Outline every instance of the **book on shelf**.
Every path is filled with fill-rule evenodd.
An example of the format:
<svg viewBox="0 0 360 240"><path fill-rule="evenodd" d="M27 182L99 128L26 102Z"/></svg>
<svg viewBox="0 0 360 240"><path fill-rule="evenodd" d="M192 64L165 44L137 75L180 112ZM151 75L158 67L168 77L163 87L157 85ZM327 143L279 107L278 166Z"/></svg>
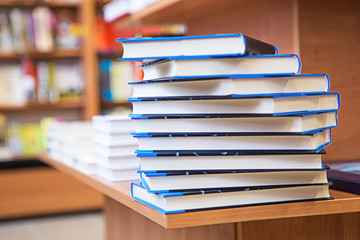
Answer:
<svg viewBox="0 0 360 240"><path fill-rule="evenodd" d="M303 134L281 133L212 133L214 132L206 133L134 133L134 136L137 138L140 150L212 150L210 149L227 150L313 150L317 151L322 149L331 143L331 138L330 130L326 129L326 130L319 132Z"/></svg>
<svg viewBox="0 0 360 240"><path fill-rule="evenodd" d="M96 139L94 139L94 143L93 147L95 150L93 151L95 151L106 156L128 156L134 154L136 150L138 147L138 143L136 139L132 140L128 140L120 142L108 142L100 141Z"/></svg>
<svg viewBox="0 0 360 240"><path fill-rule="evenodd" d="M92 175L96 174L96 162L94 157L92 153L90 152L81 151L72 155L73 160L74 164L73 165L75 169L87 175Z"/></svg>
<svg viewBox="0 0 360 240"><path fill-rule="evenodd" d="M265 169L271 170L280 169L314 169L322 167L321 156L326 152L322 151L318 153L278 154L271 154L265 153L261 154L233 155L226 155L218 156L214 155L208 156L170 156L148 157L139 157L140 161L141 170L148 172L175 171L196 170L202 170L206 171L211 170L215 170L250 169L248 170Z"/></svg>
<svg viewBox="0 0 360 240"><path fill-rule="evenodd" d="M272 45L239 33L237 34L227 34L207 35L193 36L171 37L143 38L116 39L122 44L124 50L122 58L129 60L140 60L151 61L155 59L159 59L180 56L202 56L206 55L215 56L240 56L254 54L277 54L277 48Z"/></svg>
<svg viewBox="0 0 360 240"><path fill-rule="evenodd" d="M5 53L10 52L12 51L14 47L13 45L13 41L11 25L10 18L8 14L5 11L1 10L0 13L0 21L1 25L0 32L0 51Z"/></svg>
<svg viewBox="0 0 360 240"><path fill-rule="evenodd" d="M337 126L337 112L325 112L327 113L313 114L304 114L285 116L276 116L264 114L244 115L223 115L219 114L209 115L204 114L184 115L142 115L130 114L131 118L135 120L136 132L146 132L150 133L157 132L166 132L170 133L185 132L189 133L198 132L225 132L229 133L236 132L267 132L304 133L313 132Z"/></svg>
<svg viewBox="0 0 360 240"><path fill-rule="evenodd" d="M286 115L290 115L304 113L315 113L333 111L337 111L340 106L340 95L337 93L325 93L327 94L305 95L276 95L264 97L241 97L237 96L219 97L212 96L196 97L176 97L142 98L129 98L129 101L133 103L133 114L220 114L263 114Z"/></svg>
<svg viewBox="0 0 360 240"><path fill-rule="evenodd" d="M244 77L237 77L214 79L188 79L152 80L129 83L133 86L133 93L132 97L141 97L194 96L208 96L253 95L264 96L278 94L294 94L301 93L305 94L316 93L322 93L329 92L329 77L325 74L315 74L311 75L296 75L269 77L265 78L261 77L244 78Z"/></svg>
<svg viewBox="0 0 360 240"><path fill-rule="evenodd" d="M32 16L34 24L35 49L40 52L48 52L54 49L55 44L53 39L54 33L53 21L54 17L54 13L47 7L37 7L32 10Z"/></svg>
<svg viewBox="0 0 360 240"><path fill-rule="evenodd" d="M158 173L150 172L141 172L140 177L142 183L149 192L165 192L180 191L188 189L200 190L226 188L248 187L263 186L272 186L298 184L311 184L328 183L327 179L326 170L320 168L318 169L293 169L271 170L221 170L215 170L206 172L201 170L197 171L184 171L162 172Z"/></svg>
<svg viewBox="0 0 360 240"><path fill-rule="evenodd" d="M95 130L94 133L96 140L105 143L107 142L110 143L112 142L119 143L135 142L131 135L131 133L127 131L123 132L118 132L110 133L97 130Z"/></svg>
<svg viewBox="0 0 360 240"><path fill-rule="evenodd" d="M118 132L130 133L134 131L135 129L135 124L127 114L114 114L110 115L98 115L93 117L92 120L93 127L95 130L102 131L107 133Z"/></svg>
<svg viewBox="0 0 360 240"><path fill-rule="evenodd" d="M188 212L202 210L218 209L225 208L247 206L253 206L274 203L284 203L314 200L321 200L332 199L329 194L328 184L296 185L289 185L285 187L270 188L262 187L239 188L235 190L221 190L219 189L195 191L187 190L168 193L150 193L139 183L131 183L131 190L132 198L165 214Z"/></svg>
<svg viewBox="0 0 360 240"><path fill-rule="evenodd" d="M353 193L360 194L360 160L355 160L353 161L340 161L326 162L325 164L329 166L331 170L328 170L328 176L329 180L332 184L331 188L339 190Z"/></svg>
<svg viewBox="0 0 360 240"><path fill-rule="evenodd" d="M134 63L128 62L122 62L107 60L102 60L99 64L99 76L101 97L103 100L111 102L126 102L127 98L132 95L132 89L127 83L128 79L134 79L134 75L136 70Z"/></svg>
<svg viewBox="0 0 360 240"><path fill-rule="evenodd" d="M137 180L139 179L139 175L137 173L137 167L131 168L124 168L123 166L119 167L108 168L104 167L101 165L97 164L96 167L96 173L97 175L106 179L110 181L122 181Z"/></svg>
<svg viewBox="0 0 360 240"><path fill-rule="evenodd" d="M22 75L22 70L19 64L13 63L1 63L0 68L0 105L21 105L25 104L27 100L26 81Z"/></svg>
<svg viewBox="0 0 360 240"><path fill-rule="evenodd" d="M81 32L79 24L75 20L76 16L74 16L76 12L72 10L60 8L55 10L45 6L39 6L32 9L26 8L12 8L8 10L4 10L0 12L0 16L2 24L2 28L0 32L1 37L0 46L0 51L9 53L16 52L22 53L33 52L50 52L57 48L66 49L71 49L78 48L81 43Z"/></svg>
<svg viewBox="0 0 360 240"><path fill-rule="evenodd" d="M94 149L94 154L93 152L97 164L102 166L106 168L118 168L122 167L128 169L138 169L139 165L139 158L135 157L135 151L128 155L115 155L117 154L112 155L108 154L108 155L101 153Z"/></svg>
<svg viewBox="0 0 360 240"><path fill-rule="evenodd" d="M144 74L143 80L165 79L196 78L215 78L236 76L249 77L275 76L280 75L290 75L299 73L301 66L300 61L298 56L294 54L280 54L278 55L255 55L239 57L213 57L209 56L187 57L173 57L163 60L156 61L140 66ZM119 58L119 60L130 60L125 58Z"/></svg>
<svg viewBox="0 0 360 240"><path fill-rule="evenodd" d="M3 114L0 113L0 161L9 159L14 155L9 146L8 140L7 123L7 117Z"/></svg>
<svg viewBox="0 0 360 240"><path fill-rule="evenodd" d="M33 103L37 102L41 103L56 102L65 100L79 101L82 96L84 84L82 76L80 62L73 60L39 61L35 66L33 61L28 58L23 58L21 64L11 63L1 64L0 69L0 76L4 80L0 82L0 105L14 105L19 106L24 105L27 103Z"/></svg>
<svg viewBox="0 0 360 240"><path fill-rule="evenodd" d="M44 146L42 143L42 137L39 123L22 123L12 120L7 121L5 126L0 126L0 128L3 127L4 134L0 137L5 139L0 139L0 141L5 142L5 145L9 152L9 156L33 156L40 153L44 150ZM0 130L0 134L2 134L1 129ZM1 142L0 145L1 148Z"/></svg>
<svg viewBox="0 0 360 240"><path fill-rule="evenodd" d="M55 41L56 47L60 48L73 49L79 48L81 44L81 26L76 20L75 12L69 9L63 8L55 10L56 21L55 34Z"/></svg>

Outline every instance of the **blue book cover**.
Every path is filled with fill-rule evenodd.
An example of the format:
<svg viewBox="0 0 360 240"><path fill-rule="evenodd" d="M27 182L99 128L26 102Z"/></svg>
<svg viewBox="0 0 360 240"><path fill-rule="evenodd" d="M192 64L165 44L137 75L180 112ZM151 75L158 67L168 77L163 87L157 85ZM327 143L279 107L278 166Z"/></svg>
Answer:
<svg viewBox="0 0 360 240"><path fill-rule="evenodd" d="M217 114L239 115L270 114L274 116L280 116L319 113L338 111L341 105L339 93L326 93L322 94L283 94L267 96L257 96L245 95L239 96L235 95L227 96L218 96L168 97L129 98L128 101L133 103L133 116L150 115L213 115ZM250 108L249 105L241 105L246 102L252 101L250 106L257 105L270 101L273 102L274 107L263 109L254 107ZM289 101L289 104L282 104L280 108L277 108L278 104ZM223 109L217 105L220 104L227 107ZM206 110L203 107L207 105ZM146 102L146 106L142 104Z"/></svg>
<svg viewBox="0 0 360 240"><path fill-rule="evenodd" d="M329 200L334 198L329 196L327 190L330 183L310 184L276 185L269 186L234 188L230 189L224 188L219 189L191 190L187 190L175 192L159 193L150 193L146 191L146 189L141 182L133 182L131 185L131 197L135 200L148 206L162 213L167 214L190 212L204 210L229 208L251 206L255 206L267 204L275 204L306 201L321 200ZM243 202L240 204L235 200L232 204L228 202L226 203L222 202L221 198L225 198L227 194L240 193L235 199L242 199L241 194L251 195L259 191L263 191L265 195L269 193L274 196L278 196L283 190L286 196L285 198L277 197L269 201L265 201L262 199L254 198L247 202ZM165 202L174 199L180 199L187 196L191 196L195 197L188 200L192 201L197 201L197 203L186 204L186 209L174 207L172 210L167 209ZM307 196L306 194L301 198L296 199L289 194L287 194L298 190L302 192L305 190L313 193ZM210 201L214 204L204 207L204 200L208 196L213 199L215 195L219 195L218 202ZM185 197L182 201L186 201ZM321 194L314 194L315 192ZM154 199L158 199L155 202Z"/></svg>
<svg viewBox="0 0 360 240"><path fill-rule="evenodd" d="M162 157L173 156L177 157L186 156L226 156L249 155L272 155L295 154L325 154L325 149L320 149L318 150L225 150L227 151L221 150L172 150L174 151L168 150L136 150L136 157Z"/></svg>
<svg viewBox="0 0 360 240"><path fill-rule="evenodd" d="M122 44L124 51L123 57L118 60L145 61L150 61L178 56L199 56L208 55L213 57L222 56L240 56L252 54L277 54L278 52L277 47L275 46L244 35L240 33L232 33L228 34L221 34L207 35L191 36L169 37L158 37L136 38L117 39L116 41Z"/></svg>

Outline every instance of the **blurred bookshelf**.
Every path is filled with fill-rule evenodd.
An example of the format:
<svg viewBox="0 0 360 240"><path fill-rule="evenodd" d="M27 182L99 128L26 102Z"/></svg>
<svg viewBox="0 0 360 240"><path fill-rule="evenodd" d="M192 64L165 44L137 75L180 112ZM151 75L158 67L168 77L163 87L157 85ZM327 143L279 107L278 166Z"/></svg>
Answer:
<svg viewBox="0 0 360 240"><path fill-rule="evenodd" d="M0 53L0 60L17 60L24 56L27 56L33 59L51 59L72 58L81 58L82 56L81 49L70 49L72 50L66 49L56 49L56 50L48 52L44 52L28 51L24 53L14 52L16 51L12 52Z"/></svg>
<svg viewBox="0 0 360 240"><path fill-rule="evenodd" d="M46 6L54 8L76 8L80 6L80 1L76 1L56 0L47 1L41 0L27 0L29 1L23 0L0 0L0 7L26 7L30 8L38 6Z"/></svg>
<svg viewBox="0 0 360 240"><path fill-rule="evenodd" d="M41 110L52 110L63 109L70 108L68 109L75 108L82 108L85 104L81 101L77 101L69 102L71 101L67 102L47 103L28 103L30 104L15 106L17 105L0 105L0 111L5 111L3 112L12 111L22 111Z"/></svg>
<svg viewBox="0 0 360 240"><path fill-rule="evenodd" d="M0 194L3 198L0 207L0 219L98 209L102 206L101 194L63 174L61 174L38 161L38 153L43 152L41 119L50 115L67 120L90 120L92 116L98 114L100 103L96 73L97 59L93 43L94 29L91 23L95 20L96 1L80 0L0 0L0 18L2 25L1 31L2 40L0 44L0 159L1 182L11 183L11 187L0 184ZM3 132L9 135L6 141L10 146L4 146ZM15 196L10 189L16 189L17 202L12 200ZM53 185L60 190L58 194L54 194ZM43 194L41 200L38 196L39 193ZM42 182L49 183L42 186ZM23 86L27 87L24 91ZM69 188L65 186L74 186Z"/></svg>

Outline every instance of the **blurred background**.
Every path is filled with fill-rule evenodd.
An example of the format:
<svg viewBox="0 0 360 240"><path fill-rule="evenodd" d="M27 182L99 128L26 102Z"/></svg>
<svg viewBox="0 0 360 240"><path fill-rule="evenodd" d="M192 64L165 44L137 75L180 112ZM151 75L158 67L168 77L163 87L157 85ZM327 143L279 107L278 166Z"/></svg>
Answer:
<svg viewBox="0 0 360 240"><path fill-rule="evenodd" d="M38 161L38 154L45 150L46 142L44 130L49 118L64 121L90 121L93 115L115 113L129 113L132 107L126 100L132 94L127 82L140 80L142 74L137 64L115 61L123 55L121 45L115 42L115 38L195 35L225 33L242 33L277 46L280 53L298 53L302 62L302 73L327 73L331 77L331 92L340 92L342 104L339 114L339 127L333 131L334 141L328 148L324 160L332 161L355 160L360 158L360 129L358 125L360 99L358 95L360 88L360 31L360 2L349 0L221 0L113 0L0 0L0 219L4 220L28 217L98 210L102 209L102 196L98 192ZM90 225L101 226L101 213L79 216L81 222L88 219ZM98 228L94 239L102 235L102 230ZM72 221L64 217L64 222ZM2 230L0 221L0 240Z"/></svg>

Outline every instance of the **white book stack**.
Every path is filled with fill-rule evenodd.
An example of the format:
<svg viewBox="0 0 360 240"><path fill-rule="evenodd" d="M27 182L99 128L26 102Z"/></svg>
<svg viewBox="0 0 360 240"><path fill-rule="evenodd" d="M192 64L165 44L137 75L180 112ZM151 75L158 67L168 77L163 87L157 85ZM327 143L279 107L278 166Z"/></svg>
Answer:
<svg viewBox="0 0 360 240"><path fill-rule="evenodd" d="M137 172L139 165L139 160L135 155L135 151L138 147L137 140L132 137L131 133L135 131L135 123L126 115L116 114L118 115L113 115L93 116L94 141L93 154L96 164L96 174L110 181L119 181L134 180L139 178Z"/></svg>
<svg viewBox="0 0 360 240"><path fill-rule="evenodd" d="M92 152L93 140L93 131L91 123L87 122L80 121L78 122L53 122L49 124L47 132L47 149L48 155L52 158L76 169L86 174L90 175L95 173L95 162L91 154L88 154Z"/></svg>

